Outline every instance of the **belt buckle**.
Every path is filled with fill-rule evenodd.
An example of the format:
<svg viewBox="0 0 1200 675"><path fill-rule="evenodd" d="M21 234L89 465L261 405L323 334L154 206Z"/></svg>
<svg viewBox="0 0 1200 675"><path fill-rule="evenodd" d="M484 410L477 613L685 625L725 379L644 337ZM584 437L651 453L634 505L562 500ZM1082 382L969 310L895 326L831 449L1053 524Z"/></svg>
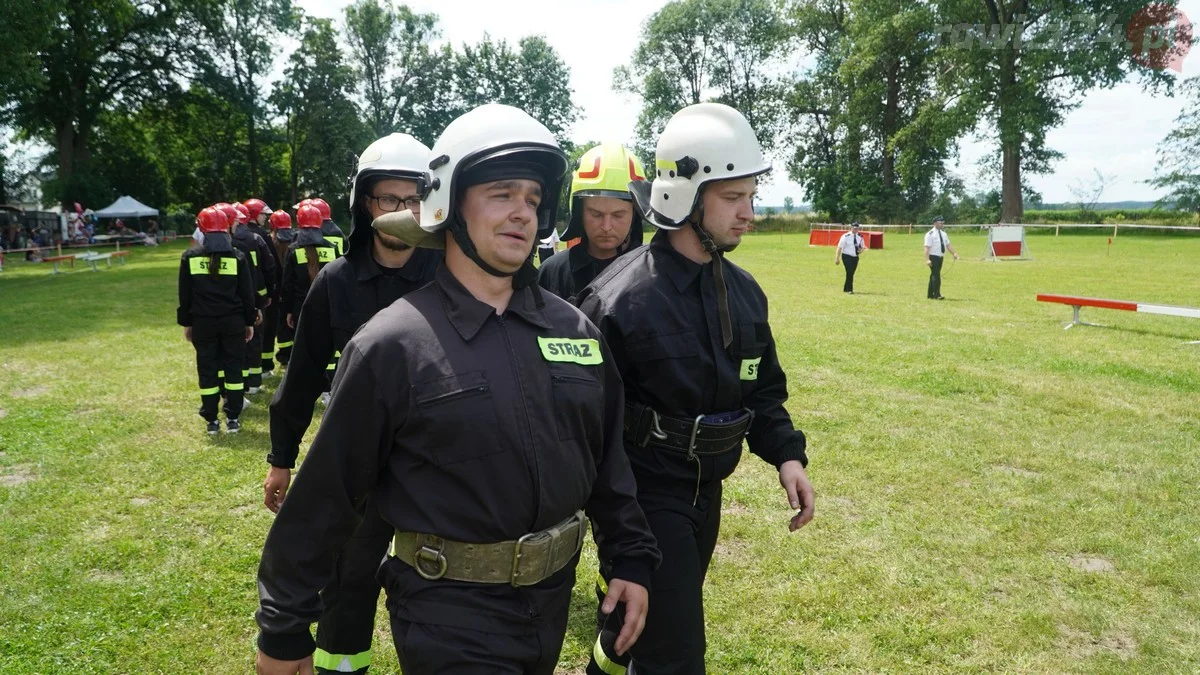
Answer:
<svg viewBox="0 0 1200 675"><path fill-rule="evenodd" d="M651 415L651 427L649 431L649 436L660 442L667 440L668 436L661 428L660 423L660 415L652 408L647 407Z"/></svg>
<svg viewBox="0 0 1200 675"><path fill-rule="evenodd" d="M532 533L528 533L520 537L515 543L513 556L512 567L510 577L510 584L514 587L519 587L518 579L519 575L520 567L521 550L524 543L539 533L536 532Z"/></svg>
<svg viewBox="0 0 1200 675"><path fill-rule="evenodd" d="M695 452L698 434L702 420L704 419L705 415L701 414L696 417L693 423L690 435L689 444L687 451L689 460L695 457Z"/></svg>
<svg viewBox="0 0 1200 675"><path fill-rule="evenodd" d="M420 576L428 580L435 581L444 577L448 567L447 561L442 551L444 547L444 540L435 548L428 545L423 545L418 549L414 555L413 567ZM427 572L422 565L426 562L431 562L437 565L435 572Z"/></svg>

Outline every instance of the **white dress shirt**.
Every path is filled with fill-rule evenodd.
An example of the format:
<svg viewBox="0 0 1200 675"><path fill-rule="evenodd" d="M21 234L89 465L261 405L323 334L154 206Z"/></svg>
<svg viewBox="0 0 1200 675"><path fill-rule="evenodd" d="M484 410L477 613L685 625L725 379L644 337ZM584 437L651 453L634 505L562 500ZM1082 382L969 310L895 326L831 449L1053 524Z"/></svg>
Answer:
<svg viewBox="0 0 1200 675"><path fill-rule="evenodd" d="M860 250L865 248L865 242L860 234L855 234L852 230L842 235L838 243L842 256L852 256L857 257Z"/></svg>
<svg viewBox="0 0 1200 675"><path fill-rule="evenodd" d="M929 255L939 257L944 256L950 243L948 235L946 235L944 230L939 230L935 228L925 234L924 244L929 250Z"/></svg>

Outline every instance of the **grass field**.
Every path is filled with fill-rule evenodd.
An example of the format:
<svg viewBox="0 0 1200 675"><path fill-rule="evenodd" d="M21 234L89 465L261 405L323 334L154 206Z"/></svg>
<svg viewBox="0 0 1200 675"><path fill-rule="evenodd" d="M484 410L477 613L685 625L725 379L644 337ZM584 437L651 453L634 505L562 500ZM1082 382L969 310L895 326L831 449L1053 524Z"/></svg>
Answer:
<svg viewBox="0 0 1200 675"><path fill-rule="evenodd" d="M789 536L785 500L770 468L749 454L726 487L723 530L706 589L711 673L784 673L832 671L1196 672L1200 667L1200 345L1200 321L1085 308L1084 318L1108 327L1061 330L1070 308L1034 302L1037 291L1200 306L1200 238L1119 237L1106 257L1105 237L1031 237L1034 262L981 263L982 236L953 235L964 260L946 266L943 302L927 301L919 235L887 234L887 250L869 252L860 266L856 296L844 296L831 248L810 248L802 235L755 234L731 257L754 273L771 298L772 323L790 387L789 411L810 437L810 473L818 492L817 520ZM260 505L268 438L263 394L245 416L241 436L207 438L198 416L193 351L174 322L178 247L135 251L125 268L49 276L45 265L9 264L0 276L0 673L251 673L256 565L271 515ZM578 673L590 644L590 563L584 563L561 667ZM380 618L374 673L398 673L384 619Z"/></svg>

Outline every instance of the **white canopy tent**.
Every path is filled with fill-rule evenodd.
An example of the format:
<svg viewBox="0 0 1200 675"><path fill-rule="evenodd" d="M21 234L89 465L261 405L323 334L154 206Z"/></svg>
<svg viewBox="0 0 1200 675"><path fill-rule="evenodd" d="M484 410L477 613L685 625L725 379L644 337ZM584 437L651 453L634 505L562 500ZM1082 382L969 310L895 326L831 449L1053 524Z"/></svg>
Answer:
<svg viewBox="0 0 1200 675"><path fill-rule="evenodd" d="M95 211L94 215L98 218L130 218L158 216L158 210L147 206L129 196L122 196L113 203L103 209Z"/></svg>

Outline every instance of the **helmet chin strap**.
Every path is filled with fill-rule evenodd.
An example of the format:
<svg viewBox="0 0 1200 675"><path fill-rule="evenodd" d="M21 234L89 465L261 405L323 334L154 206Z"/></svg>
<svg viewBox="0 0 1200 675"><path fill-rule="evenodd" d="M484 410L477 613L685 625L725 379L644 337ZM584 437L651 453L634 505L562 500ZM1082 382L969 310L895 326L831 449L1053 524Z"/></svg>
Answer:
<svg viewBox="0 0 1200 675"><path fill-rule="evenodd" d="M701 206L693 216L689 216L688 221L697 235L704 250L711 255L712 259L714 280L718 303L718 315L722 338L723 347L727 349L731 346L733 338L731 317L728 300L728 290L724 279L723 262L723 254L729 249L718 247L712 237L700 224L703 214L703 210Z"/></svg>
<svg viewBox="0 0 1200 675"><path fill-rule="evenodd" d="M503 272L490 265L482 259L470 238L466 224L461 219L460 214L456 212L451 215L449 227L450 232L459 247L467 257L488 274L497 277L511 277L514 290L519 290L528 286L533 286L536 304L540 308L545 303L536 284L538 276L537 268L533 265L534 253L533 249L523 264L514 272Z"/></svg>

